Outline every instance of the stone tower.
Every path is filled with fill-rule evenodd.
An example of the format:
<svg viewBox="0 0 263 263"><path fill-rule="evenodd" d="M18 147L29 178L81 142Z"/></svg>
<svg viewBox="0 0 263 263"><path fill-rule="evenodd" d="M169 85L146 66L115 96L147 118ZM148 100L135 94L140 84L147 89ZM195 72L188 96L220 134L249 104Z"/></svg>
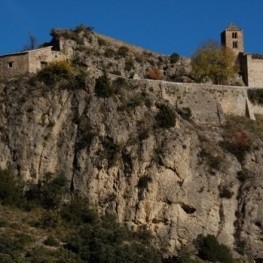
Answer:
<svg viewBox="0 0 263 263"><path fill-rule="evenodd" d="M231 23L221 34L221 44L226 47L230 49L238 56L239 54L244 52L243 32L240 28Z"/></svg>

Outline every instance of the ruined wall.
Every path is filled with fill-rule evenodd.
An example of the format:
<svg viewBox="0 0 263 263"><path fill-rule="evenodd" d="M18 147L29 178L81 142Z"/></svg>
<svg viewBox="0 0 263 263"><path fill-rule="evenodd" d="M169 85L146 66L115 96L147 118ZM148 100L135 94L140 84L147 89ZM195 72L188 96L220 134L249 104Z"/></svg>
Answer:
<svg viewBox="0 0 263 263"><path fill-rule="evenodd" d="M27 52L23 52L25 53L19 53L11 55L3 56L0 57L0 78L8 78L13 76L20 75L28 73L29 67L28 55Z"/></svg>

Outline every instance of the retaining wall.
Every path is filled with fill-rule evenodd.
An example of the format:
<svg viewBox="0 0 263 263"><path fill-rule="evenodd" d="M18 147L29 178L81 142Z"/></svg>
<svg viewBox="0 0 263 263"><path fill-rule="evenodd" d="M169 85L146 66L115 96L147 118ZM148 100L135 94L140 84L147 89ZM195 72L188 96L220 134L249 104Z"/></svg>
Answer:
<svg viewBox="0 0 263 263"><path fill-rule="evenodd" d="M247 116L254 120L254 114L263 114L263 107L259 105L255 105L250 102L247 95L248 87L240 87L230 86L216 85L181 83L174 83L162 81L144 80L140 80L140 82L144 82L146 89L154 89L160 93L161 98L168 101L178 109L189 108L191 111L193 120L202 123L218 123L222 122L222 116L229 114L239 116Z"/></svg>

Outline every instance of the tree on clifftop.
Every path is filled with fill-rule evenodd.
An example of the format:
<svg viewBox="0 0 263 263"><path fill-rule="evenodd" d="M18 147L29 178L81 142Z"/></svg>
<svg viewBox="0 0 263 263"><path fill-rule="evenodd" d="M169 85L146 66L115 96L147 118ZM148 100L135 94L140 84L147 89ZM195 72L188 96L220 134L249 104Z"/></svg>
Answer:
<svg viewBox="0 0 263 263"><path fill-rule="evenodd" d="M193 55L191 64L192 68L192 76L197 82L202 83L210 81L214 84L229 84L230 79L233 78L238 71L238 68L236 64L236 58L234 54L231 50L221 46L216 43L212 41L210 41L203 44Z"/></svg>

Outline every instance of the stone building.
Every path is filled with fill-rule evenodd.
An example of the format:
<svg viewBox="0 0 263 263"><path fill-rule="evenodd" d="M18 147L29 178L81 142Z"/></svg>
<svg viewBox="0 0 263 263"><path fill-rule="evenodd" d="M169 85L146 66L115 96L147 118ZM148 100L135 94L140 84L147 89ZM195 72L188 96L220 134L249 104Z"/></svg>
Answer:
<svg viewBox="0 0 263 263"><path fill-rule="evenodd" d="M0 78L13 77L13 76L22 75L30 73L34 73L46 66L49 62L65 60L66 56L61 52L52 50L52 46L31 50L5 55L0 56Z"/></svg>
<svg viewBox="0 0 263 263"><path fill-rule="evenodd" d="M244 38L243 29L239 28L233 24L230 24L221 34L221 44L226 47L232 50L236 55L238 61L240 65L240 73L242 77L245 84L250 87L263 87L263 55L256 54L250 53L246 53L244 47Z"/></svg>

